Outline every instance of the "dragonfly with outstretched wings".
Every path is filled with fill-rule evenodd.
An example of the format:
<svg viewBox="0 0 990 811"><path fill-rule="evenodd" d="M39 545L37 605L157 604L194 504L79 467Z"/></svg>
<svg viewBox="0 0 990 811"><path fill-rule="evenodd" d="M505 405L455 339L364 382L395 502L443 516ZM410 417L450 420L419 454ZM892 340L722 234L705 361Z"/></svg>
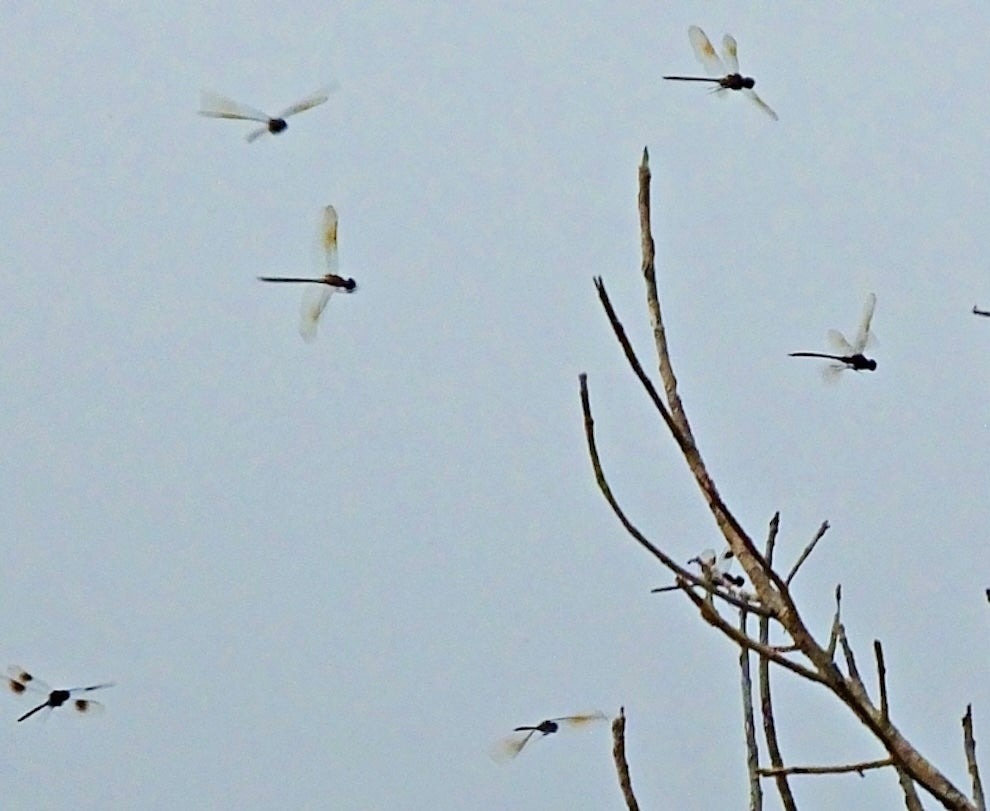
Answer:
<svg viewBox="0 0 990 811"><path fill-rule="evenodd" d="M702 578L710 583L730 590L741 588L744 584L744 578L731 572L735 557L731 547L727 546L718 556L713 549L709 548L704 550L693 558L687 561L688 564L697 564L701 571ZM681 585L672 585L652 589L651 593L661 593L679 590Z"/></svg>
<svg viewBox="0 0 990 811"><path fill-rule="evenodd" d="M563 728L582 728L598 722L607 720L607 716L599 710L583 714L547 719L536 725L525 725L516 727L512 734L498 742L491 752L491 757L499 763L516 757L535 735L537 739L556 733Z"/></svg>
<svg viewBox="0 0 990 811"><path fill-rule="evenodd" d="M353 278L345 278L339 274L339 263L337 243L338 215L333 205L327 205L323 212L320 235L321 246L328 272L320 277L282 277L260 276L259 280L272 283L297 283L305 285L301 306L299 331L306 342L312 342L316 337L319 321L334 292L354 293L358 286Z"/></svg>
<svg viewBox="0 0 990 811"><path fill-rule="evenodd" d="M325 103L329 97L329 93L335 89L335 85L327 85L272 117L257 109L210 91L201 91L201 109L197 112L200 116L223 119L261 122L264 126L248 133L245 140L252 142L266 133L278 134L286 130L288 125L285 119Z"/></svg>
<svg viewBox="0 0 990 811"><path fill-rule="evenodd" d="M697 26L691 26L688 31L690 42L698 60L704 67L709 77L685 76L663 76L664 80L714 83L718 85L713 91L721 95L730 90L740 91L774 120L778 120L777 114L754 92L755 80L751 77L743 76L739 71L737 44L735 39L729 34L724 35L722 46L723 55L720 57L702 29Z"/></svg>
<svg viewBox="0 0 990 811"><path fill-rule="evenodd" d="M113 682L104 683L83 687L53 690L44 682L37 679L29 672L18 666L9 666L5 680L9 690L17 695L28 693L47 696L45 700L19 717L16 721L21 722L46 708L53 709L67 705L78 715L95 714L103 710L102 704L91 699L78 697L82 694L114 686Z"/></svg>
<svg viewBox="0 0 990 811"><path fill-rule="evenodd" d="M810 352L793 352L788 354L793 357L810 357L832 360L823 370L823 376L828 380L834 380L839 373L847 369L859 371L874 371L877 366L876 360L866 357L863 353L875 340L870 328L876 304L876 295L870 292L867 298L862 317L853 342L848 341L843 334L834 329L827 332L828 341L835 350L835 354Z"/></svg>

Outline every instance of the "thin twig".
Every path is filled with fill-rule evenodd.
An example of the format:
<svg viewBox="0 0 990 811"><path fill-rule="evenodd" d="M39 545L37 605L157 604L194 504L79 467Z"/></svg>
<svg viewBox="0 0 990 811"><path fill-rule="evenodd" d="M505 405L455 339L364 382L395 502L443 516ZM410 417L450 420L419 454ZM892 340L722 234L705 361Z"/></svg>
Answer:
<svg viewBox="0 0 990 811"><path fill-rule="evenodd" d="M835 591L835 599L836 607L830 632L830 636L827 651L830 659L834 659L841 621L841 584L837 584Z"/></svg>
<svg viewBox="0 0 990 811"><path fill-rule="evenodd" d="M820 526L816 534L811 541L805 548L784 580L785 584L789 587L800 567L809 556L830 526L826 519Z"/></svg>
<svg viewBox="0 0 990 811"><path fill-rule="evenodd" d="M973 732L972 713L972 706L967 704L967 709L962 721L964 736L964 745L967 764L973 787L973 797L979 811L986 811L986 804L976 756L976 744Z"/></svg>
<svg viewBox="0 0 990 811"><path fill-rule="evenodd" d="M861 687L864 693L867 692L857 667L854 654L850 644L846 636L844 625L840 623L838 631L838 637L846 662L848 674L848 679Z"/></svg>
<svg viewBox="0 0 990 811"><path fill-rule="evenodd" d="M626 720L624 713L624 707L620 707L620 714L612 721L613 751L613 758L616 768L620 787L629 811L639 811L639 807L633 792L625 751L625 744L624 737Z"/></svg>
<svg viewBox="0 0 990 811"><path fill-rule="evenodd" d="M897 766L896 769L898 777L898 781L905 799L905 804L907 811L925 811L917 792L916 786L910 776L904 768Z"/></svg>
<svg viewBox="0 0 990 811"><path fill-rule="evenodd" d="M739 655L739 662L741 674L741 686L744 722L744 731L747 753L747 765L750 787L750 811L758 811L762 810L763 796L759 776L759 754L756 737L753 704L753 691L750 667L750 654L747 648L740 646ZM739 630L741 634L748 637L747 626L747 612L744 608L740 612Z"/></svg>
<svg viewBox="0 0 990 811"><path fill-rule="evenodd" d="M880 697L880 708L881 716L884 722L889 722L889 710L886 677L886 670L882 646L880 640L874 640L874 650L877 667L878 681L878 685Z"/></svg>
<svg viewBox="0 0 990 811"><path fill-rule="evenodd" d="M783 762L776 730L770 683L769 661L762 657L758 664L760 699L764 735L771 764L776 768L783 768ZM798 811L786 774L778 774L774 779L776 788L785 811ZM779 527L779 511L771 520L768 533L765 557L768 566L772 565L774 549ZM769 645L769 623L765 618L761 618L759 628L759 639L762 644Z"/></svg>
<svg viewBox="0 0 990 811"><path fill-rule="evenodd" d="M807 766L775 767L760 769L760 775L766 777L775 777L781 775L816 775L854 773L858 773L861 777L865 777L865 771L893 766L895 761L889 757L879 760L867 761L859 763L830 766Z"/></svg>

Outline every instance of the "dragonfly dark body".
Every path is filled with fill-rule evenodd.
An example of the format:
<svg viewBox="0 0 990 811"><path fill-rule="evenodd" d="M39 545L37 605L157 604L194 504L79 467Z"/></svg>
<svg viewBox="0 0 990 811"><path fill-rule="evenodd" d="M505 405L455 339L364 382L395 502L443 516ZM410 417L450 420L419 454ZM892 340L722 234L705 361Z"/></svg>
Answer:
<svg viewBox="0 0 990 811"><path fill-rule="evenodd" d="M975 304L972 310L973 314L986 317L990 317L990 311L984 310L979 309Z"/></svg>
<svg viewBox="0 0 990 811"><path fill-rule="evenodd" d="M833 360L845 364L849 368L858 371L874 371L877 366L876 361L861 354L855 354L847 356L842 356L810 352L792 352L788 356L797 357L813 357Z"/></svg>
<svg viewBox="0 0 990 811"><path fill-rule="evenodd" d="M357 288L357 282L352 278L347 278L334 274L327 274L323 277L319 278L275 277L258 277L259 280L267 282L308 283L315 283L324 284L344 291L349 293L354 292Z"/></svg>
<svg viewBox="0 0 990 811"><path fill-rule="evenodd" d="M514 731L529 731L540 732L544 735L552 734L559 730L559 724L553 720L545 720L536 726L524 726L516 727Z"/></svg>
<svg viewBox="0 0 990 811"><path fill-rule="evenodd" d="M666 80L689 81L716 83L725 89L733 90L752 89L755 85L755 80L750 77L745 77L737 73L733 73L720 78L687 77L683 76L663 76L662 78Z"/></svg>

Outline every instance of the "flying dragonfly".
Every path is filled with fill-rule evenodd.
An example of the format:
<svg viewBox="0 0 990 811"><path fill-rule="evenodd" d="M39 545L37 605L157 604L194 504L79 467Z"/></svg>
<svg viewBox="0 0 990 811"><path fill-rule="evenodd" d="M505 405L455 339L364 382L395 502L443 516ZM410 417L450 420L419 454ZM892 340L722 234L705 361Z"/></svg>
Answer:
<svg viewBox="0 0 990 811"><path fill-rule="evenodd" d="M307 285L303 292L299 331L305 341L311 342L315 339L320 318L334 292L341 291L347 293L355 292L358 286L353 278L345 278L339 275L339 262L337 246L338 215L332 204L324 208L320 236L320 240L328 272L320 278L258 276L258 279L265 282L282 283L299 283Z"/></svg>
<svg viewBox="0 0 990 811"><path fill-rule="evenodd" d="M876 304L875 294L870 293L867 298L862 318L854 339L851 343L838 331L830 329L827 335L829 342L836 351L836 354L830 354L810 352L793 352L788 354L793 357L813 357L833 360L822 370L826 380L833 380L842 370L851 369L858 371L875 370L877 365L875 360L865 357L863 351L876 340L870 330L870 326Z"/></svg>
<svg viewBox="0 0 990 811"><path fill-rule="evenodd" d="M287 108L275 116L271 116L261 111L210 91L201 91L201 109L197 113L204 117L262 122L264 126L249 133L246 137L247 142L252 142L266 133L279 134L287 128L286 118L310 109L326 102L335 85L331 84L326 86Z"/></svg>
<svg viewBox="0 0 990 811"><path fill-rule="evenodd" d="M522 726L516 727L512 734L497 743L491 753L491 757L498 762L503 762L516 757L533 737L539 733L538 739L559 731L562 726L577 728L583 727L596 722L607 720L607 716L599 710L591 713L547 719L534 726Z"/></svg>
<svg viewBox="0 0 990 811"><path fill-rule="evenodd" d="M27 692L33 692L40 695L47 694L46 700L16 719L21 722L47 707L53 709L68 704L77 713L81 715L99 713L103 708L102 704L93 700L74 697L79 694L115 686L113 682L75 688L50 690L47 684L37 679L24 669L17 666L9 666L5 680L9 689L18 696Z"/></svg>
<svg viewBox="0 0 990 811"><path fill-rule="evenodd" d="M979 309L977 305L974 305L973 310L972 309L973 314L981 316L990 317L990 311L984 310Z"/></svg>
<svg viewBox="0 0 990 811"><path fill-rule="evenodd" d="M755 82L754 78L742 76L739 71L737 44L734 38L728 34L724 36L722 45L723 57L719 57L703 30L697 26L691 26L688 31L691 44L697 58L711 78L683 76L664 76L663 79L668 80L715 83L719 86L712 91L721 94L728 90L741 91L774 120L778 120L778 116L754 91Z"/></svg>

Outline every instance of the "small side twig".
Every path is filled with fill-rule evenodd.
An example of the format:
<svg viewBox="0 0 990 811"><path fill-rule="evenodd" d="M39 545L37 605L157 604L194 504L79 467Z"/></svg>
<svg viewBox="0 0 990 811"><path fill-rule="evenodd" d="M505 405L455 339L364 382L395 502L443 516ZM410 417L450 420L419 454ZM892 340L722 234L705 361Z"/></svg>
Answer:
<svg viewBox="0 0 990 811"><path fill-rule="evenodd" d="M891 757L883 759L850 764L844 764L832 766L808 766L774 767L760 769L760 775L766 777L776 777L782 775L814 775L858 773L861 777L865 777L865 771L893 766L894 762Z"/></svg>
<svg viewBox="0 0 990 811"><path fill-rule="evenodd" d="M788 587L796 575L800 567L810 555L818 543L830 527L828 521L823 521L816 534L810 542L804 549L786 577L784 581Z"/></svg>
<svg viewBox="0 0 990 811"><path fill-rule="evenodd" d="M841 622L841 584L837 584L835 591L835 599L836 607L831 628L829 641L827 649L830 658L834 660L835 653Z"/></svg>
<svg viewBox="0 0 990 811"><path fill-rule="evenodd" d="M844 625L841 622L838 627L838 639L843 651L846 662L848 673L848 678L861 688L866 693L865 685L863 682L857 667L854 654L846 636Z"/></svg>
<svg viewBox="0 0 990 811"><path fill-rule="evenodd" d="M629 811L639 811L639 807L632 788L625 752L625 743L624 739L625 723L624 707L620 707L619 715L612 721L613 751L613 756L622 793Z"/></svg>
<svg viewBox="0 0 990 811"><path fill-rule="evenodd" d="M964 736L964 745L967 764L973 787L973 798L979 811L986 811L986 804L976 756L976 744L973 732L972 713L972 706L967 704L967 709L962 721Z"/></svg>
<svg viewBox="0 0 990 811"><path fill-rule="evenodd" d="M889 712L886 677L886 670L882 646L880 640L874 640L873 644L877 668L881 715L884 722L889 722Z"/></svg>

